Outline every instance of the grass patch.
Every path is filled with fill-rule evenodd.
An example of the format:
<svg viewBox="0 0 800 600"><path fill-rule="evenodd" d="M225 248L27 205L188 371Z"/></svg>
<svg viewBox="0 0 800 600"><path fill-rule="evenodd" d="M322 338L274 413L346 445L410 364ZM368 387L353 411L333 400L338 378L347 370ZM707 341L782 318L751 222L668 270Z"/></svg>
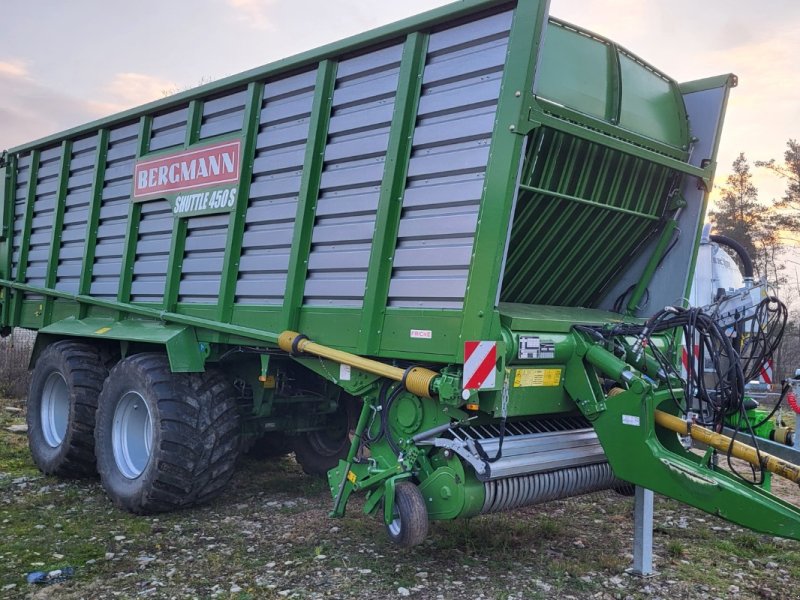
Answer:
<svg viewBox="0 0 800 600"><path fill-rule="evenodd" d="M666 547L667 555L674 559L678 559L683 557L685 553L685 549L684 544L677 540L672 540L668 542Z"/></svg>

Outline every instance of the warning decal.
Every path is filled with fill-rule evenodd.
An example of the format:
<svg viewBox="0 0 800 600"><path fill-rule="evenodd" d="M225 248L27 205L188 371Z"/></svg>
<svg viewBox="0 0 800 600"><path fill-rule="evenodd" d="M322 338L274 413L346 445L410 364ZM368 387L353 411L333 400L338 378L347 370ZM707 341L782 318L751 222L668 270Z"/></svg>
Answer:
<svg viewBox="0 0 800 600"><path fill-rule="evenodd" d="M555 387L560 385L562 369L558 368L551 368L549 369L519 369L515 372L514 381L514 387Z"/></svg>
<svg viewBox="0 0 800 600"><path fill-rule="evenodd" d="M497 342L483 341L467 341L465 343L463 388L473 390L493 388L496 383L496 372L495 367L497 360Z"/></svg>

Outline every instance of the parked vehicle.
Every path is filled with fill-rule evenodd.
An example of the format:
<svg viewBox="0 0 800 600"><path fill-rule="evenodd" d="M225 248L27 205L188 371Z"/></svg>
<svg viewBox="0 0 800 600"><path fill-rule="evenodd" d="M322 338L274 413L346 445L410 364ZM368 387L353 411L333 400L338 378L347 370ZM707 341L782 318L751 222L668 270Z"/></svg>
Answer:
<svg viewBox="0 0 800 600"><path fill-rule="evenodd" d="M704 318L673 304L688 293L728 95L737 79L729 74L681 84L613 42L549 16L547 1L467 0L7 151L2 162L1 326L38 330L28 414L31 451L42 472L63 476L98 474L113 502L134 513L166 511L205 501L224 490L241 451L251 448L268 455L292 451L307 473L327 475L338 517L354 492L366 493L365 512L380 515L391 539L405 546L421 542L431 521L488 513L583 493L638 484L752 529L800 540L799 510L684 450L678 434L713 438L717 433L685 421L687 387L677 371L681 344L673 332L691 318L715 334ZM797 469L775 458L759 464L797 481ZM733 391L716 402L721 414L737 408ZM733 454L755 461L738 445Z"/></svg>

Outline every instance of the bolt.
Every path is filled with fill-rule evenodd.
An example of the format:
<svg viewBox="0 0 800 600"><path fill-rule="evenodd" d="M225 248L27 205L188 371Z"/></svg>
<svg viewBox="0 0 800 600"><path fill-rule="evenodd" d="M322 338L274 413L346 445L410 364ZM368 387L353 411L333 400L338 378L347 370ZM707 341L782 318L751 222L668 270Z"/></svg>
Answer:
<svg viewBox="0 0 800 600"><path fill-rule="evenodd" d="M509 130L513 132L514 131L516 130L515 124L514 126L513 124L509 126Z"/></svg>

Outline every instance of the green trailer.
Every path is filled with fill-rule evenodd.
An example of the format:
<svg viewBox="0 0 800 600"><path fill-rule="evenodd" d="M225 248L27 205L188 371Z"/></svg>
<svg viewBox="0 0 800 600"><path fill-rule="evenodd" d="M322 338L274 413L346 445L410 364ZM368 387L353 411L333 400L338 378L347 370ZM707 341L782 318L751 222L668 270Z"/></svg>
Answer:
<svg viewBox="0 0 800 600"><path fill-rule="evenodd" d="M656 361L679 354L680 342L670 328L648 329L652 316L686 298L697 251L732 74L680 84L612 41L550 17L547 0L463 0L440 9L6 151L0 170L0 276L3 334L17 326L37 331L28 417L32 455L43 472L63 476L98 475L114 503L137 514L170 510L209 499L224 489L241 451L272 455L293 452L307 473L327 475L334 501L332 516L342 515L352 492L366 493L365 512L380 514L393 541L411 546L425 538L429 520L465 517L603 489L643 486L754 529L800 540L800 512L686 449L664 415L688 406L684 385Z"/></svg>

